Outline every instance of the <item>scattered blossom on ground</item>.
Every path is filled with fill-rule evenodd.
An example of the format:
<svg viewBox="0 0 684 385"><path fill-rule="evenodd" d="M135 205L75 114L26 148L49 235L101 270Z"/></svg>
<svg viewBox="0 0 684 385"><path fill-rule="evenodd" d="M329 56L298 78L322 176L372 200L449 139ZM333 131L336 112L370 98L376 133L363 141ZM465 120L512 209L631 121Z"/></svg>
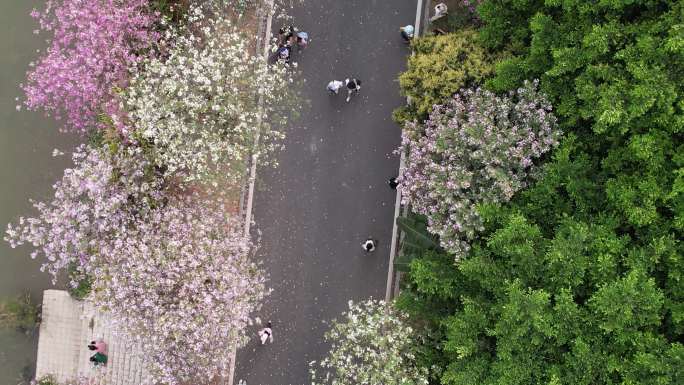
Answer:
<svg viewBox="0 0 684 385"><path fill-rule="evenodd" d="M441 245L458 259L463 257L469 249L469 242L483 226L477 211L478 204L509 201L514 194L525 186L533 161L557 145L560 134L551 105L537 89L537 81L525 83L522 88L505 96L498 96L483 89L463 89L444 105L436 105L427 121L422 125L411 123L404 130L400 151L406 151L406 166L398 179L404 188L403 204L411 204L413 210L428 217L428 230L440 237Z"/></svg>
<svg viewBox="0 0 684 385"><path fill-rule="evenodd" d="M360 303L349 302L349 310L344 313L342 321L334 321L331 329L325 335L326 341L332 344L329 354L320 362L311 362L312 385L428 385L428 371L424 368L418 367L416 363L416 336L413 329L406 324L406 315L383 301L368 300Z"/></svg>
<svg viewBox="0 0 684 385"><path fill-rule="evenodd" d="M112 113L116 106L112 97L117 88L124 87L129 76L129 68L139 62L159 36L153 29L159 17L150 11L147 0L47 0L43 11L34 10L31 15L39 21L41 30L52 34L48 47L29 72L26 84L22 86L26 95L25 105L32 110L40 109L64 122L63 130L85 133L98 125L98 116L103 113Z"/></svg>

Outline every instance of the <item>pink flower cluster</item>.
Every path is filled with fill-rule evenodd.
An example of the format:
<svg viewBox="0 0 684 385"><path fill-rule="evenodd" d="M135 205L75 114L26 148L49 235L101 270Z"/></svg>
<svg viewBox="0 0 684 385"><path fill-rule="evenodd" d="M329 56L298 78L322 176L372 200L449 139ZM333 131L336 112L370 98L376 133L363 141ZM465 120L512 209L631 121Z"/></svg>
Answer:
<svg viewBox="0 0 684 385"><path fill-rule="evenodd" d="M53 34L46 51L38 60L33 69L29 71L26 84L22 86L26 95L25 105L30 109L43 109L47 114L64 121L63 130L84 133L97 126L98 115L104 112L111 114L117 108L112 98L117 88L124 87L129 75L129 67L138 63L159 36L153 29L159 16L149 10L148 0L47 0L45 9L41 12L34 10L31 15L38 20L42 30Z"/></svg>
<svg viewBox="0 0 684 385"><path fill-rule="evenodd" d="M503 97L481 89L466 89L459 92L447 104L435 106L428 120L422 126L412 122L404 129L401 150L408 154L406 166L399 179L404 188L403 203L412 205L413 210L428 217L429 231L439 236L442 246L458 258L464 257L469 248L469 241L483 227L477 211L478 204L509 201L514 194L525 186L533 161L558 144L560 133L550 104L538 90L536 82L526 82L523 87Z"/></svg>
<svg viewBox="0 0 684 385"><path fill-rule="evenodd" d="M474 17L477 17L477 11L476 9L482 1L483 0L462 0L461 3Z"/></svg>

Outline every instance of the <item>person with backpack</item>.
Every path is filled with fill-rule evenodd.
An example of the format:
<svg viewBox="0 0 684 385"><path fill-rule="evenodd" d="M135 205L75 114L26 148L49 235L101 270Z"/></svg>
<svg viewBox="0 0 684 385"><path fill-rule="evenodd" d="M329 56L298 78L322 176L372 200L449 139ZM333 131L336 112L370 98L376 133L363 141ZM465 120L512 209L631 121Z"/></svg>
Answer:
<svg viewBox="0 0 684 385"><path fill-rule="evenodd" d="M377 243L378 242L371 237L368 237L361 245L363 249L366 253L371 253L376 250Z"/></svg>
<svg viewBox="0 0 684 385"><path fill-rule="evenodd" d="M261 344L264 345L268 340L271 344L273 342L272 329L272 323L269 321L266 326L266 327L260 330L259 333Z"/></svg>
<svg viewBox="0 0 684 385"><path fill-rule="evenodd" d="M352 93L357 93L360 91L361 87L361 81L355 78L347 78L346 80L345 78L345 83L348 93L348 95L345 102L349 102L351 97Z"/></svg>

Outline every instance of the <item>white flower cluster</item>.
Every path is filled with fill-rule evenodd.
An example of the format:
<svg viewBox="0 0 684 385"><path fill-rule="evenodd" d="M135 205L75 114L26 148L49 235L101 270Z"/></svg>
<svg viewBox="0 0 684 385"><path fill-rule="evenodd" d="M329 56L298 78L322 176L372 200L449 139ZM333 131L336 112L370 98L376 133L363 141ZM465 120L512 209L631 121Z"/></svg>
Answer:
<svg viewBox="0 0 684 385"><path fill-rule="evenodd" d="M344 315L343 321L334 321L332 329L326 333L325 338L332 346L328 356L316 365L315 361L310 363L312 380L312 385L354 385L358 384L373 385L428 385L428 372L426 368L419 367L416 362L415 332L405 322L407 316L383 301L368 300L358 303L349 302L349 309Z"/></svg>
<svg viewBox="0 0 684 385"><path fill-rule="evenodd" d="M240 180L247 157L256 150L260 157L277 147L276 141L284 136L269 123L284 121L292 77L286 66L270 66L260 57L250 53L248 42L225 17L209 10L194 6L190 11L187 22L183 27L169 28L160 47L169 47L166 52L150 60L136 72L124 96L124 107L134 131L132 136L146 148L157 166L162 167L168 175L180 176L186 182L214 180L218 176L232 182ZM260 132L259 147L254 148L257 131Z"/></svg>

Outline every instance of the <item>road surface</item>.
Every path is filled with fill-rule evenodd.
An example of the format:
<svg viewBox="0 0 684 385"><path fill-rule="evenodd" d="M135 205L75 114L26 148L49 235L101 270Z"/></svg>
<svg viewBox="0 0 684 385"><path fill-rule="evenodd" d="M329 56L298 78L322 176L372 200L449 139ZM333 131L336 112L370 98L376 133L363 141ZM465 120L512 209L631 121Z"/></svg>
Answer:
<svg viewBox="0 0 684 385"><path fill-rule="evenodd" d="M304 78L303 97L309 101L300 110L301 117L289 125L284 149L278 156L279 168L259 170L255 196L254 215L256 222L255 236L262 238L258 256L269 274L269 286L274 290L257 316L273 323L274 344L259 345L256 325L250 332L254 337L247 347L238 350L234 383L244 378L248 385L291 385L310 384L308 363L324 356L329 346L321 339L327 327L324 322L339 316L350 300L373 298L384 299L395 194L386 184L386 180L398 172L399 157L393 153L400 143L400 129L391 119L391 111L404 103L399 91L397 76L404 69L408 48L401 40L398 27L414 23L416 0L306 0L305 5L292 9L293 24L310 34L310 45L297 59ZM338 96L329 96L324 88L331 79L343 80L352 76L362 80L362 91L346 104L342 89ZM379 240L378 250L366 255L360 245L368 235ZM278 29L280 22L274 19L274 30Z"/></svg>

